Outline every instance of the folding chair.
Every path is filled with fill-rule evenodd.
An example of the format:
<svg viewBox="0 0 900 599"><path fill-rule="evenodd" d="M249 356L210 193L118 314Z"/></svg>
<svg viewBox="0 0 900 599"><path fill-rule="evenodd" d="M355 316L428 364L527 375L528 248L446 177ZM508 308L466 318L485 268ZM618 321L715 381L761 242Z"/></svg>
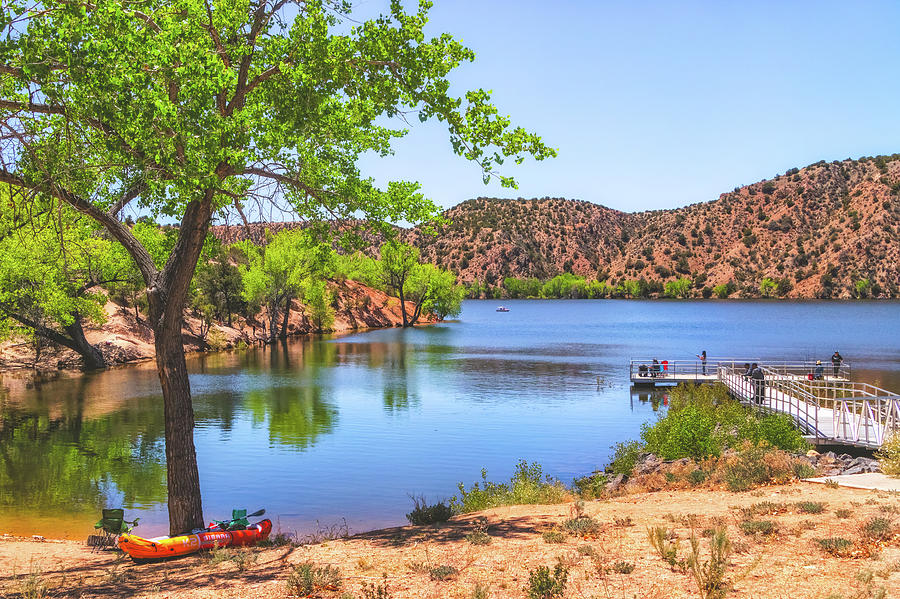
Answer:
<svg viewBox="0 0 900 599"><path fill-rule="evenodd" d="M120 534L129 532L137 525L139 518L129 521L124 520L124 509L102 509L102 518L93 526L99 533L88 536L88 545L97 550L115 546L117 538Z"/></svg>

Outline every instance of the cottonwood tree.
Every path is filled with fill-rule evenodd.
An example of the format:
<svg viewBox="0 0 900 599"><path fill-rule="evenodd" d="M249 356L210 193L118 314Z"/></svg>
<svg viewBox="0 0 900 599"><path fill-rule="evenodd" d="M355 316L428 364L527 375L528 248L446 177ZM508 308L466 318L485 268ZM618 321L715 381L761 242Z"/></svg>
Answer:
<svg viewBox="0 0 900 599"><path fill-rule="evenodd" d="M12 334L23 333L35 339L38 350L42 341L48 341L75 351L80 355L86 370L104 368L105 359L100 350L86 339L84 325L89 322L102 323L105 319L102 308L106 298L100 287L125 280L129 269L118 260L112 243L98 235L98 226L90 220L53 200L42 198L27 207L22 205L22 196L2 184L0 192L4 195L0 211L0 328Z"/></svg>
<svg viewBox="0 0 900 599"><path fill-rule="evenodd" d="M193 431L194 417L181 337L183 312L193 272L212 218L228 209L242 215L274 197L278 207L307 219L361 217L372 222L425 222L437 212L412 183L398 181L380 189L356 166L361 153L387 154L402 130L384 125L388 119L416 114L421 121L436 119L446 125L454 152L477 163L486 179L507 156L519 163L529 154L541 160L555 153L538 138L499 115L486 91L474 90L459 98L449 93L451 71L474 54L446 33L428 40L423 31L431 4L423 0L414 12L405 13L399 0L391 0L390 14L348 27L349 3L326 0L136 0L132 2L51 0L31 4L21 0L3 0L0 25L0 181L63 201L102 225L130 254L145 282L164 407L170 532L177 533L204 525ZM157 265L121 217L133 203L154 217L180 221L177 240L164 266ZM502 185L514 185L513 179L497 174Z"/></svg>

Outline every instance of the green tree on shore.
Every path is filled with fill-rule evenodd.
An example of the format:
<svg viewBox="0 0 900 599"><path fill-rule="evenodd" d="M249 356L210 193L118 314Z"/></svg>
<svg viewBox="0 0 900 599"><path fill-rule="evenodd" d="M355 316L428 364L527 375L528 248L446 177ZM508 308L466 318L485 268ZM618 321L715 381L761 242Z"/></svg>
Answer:
<svg viewBox="0 0 900 599"><path fill-rule="evenodd" d="M350 4L325 2L148 1L139 5L103 0L82 4L49 0L36 7L19 1L6 4L0 22L0 122L4 128L0 181L58 199L93 219L127 250L144 279L164 406L170 532L177 533L204 525L193 431L193 410L181 335L183 313L195 268L213 216L231 208L241 214L262 197L276 197L280 206L308 219L361 217L375 223L403 220L416 223L431 219L437 211L412 182L393 182L382 190L358 170L358 157L369 151L384 155L402 131L379 125L383 120L414 109L422 120L437 119L446 125L454 152L477 163L487 179L507 156L520 163L529 153L539 159L555 154L538 137L512 125L491 105L488 93L475 89L459 99L449 94L451 71L474 54L447 34L427 40L423 31L431 4L423 1L414 13L406 14L400 2L392 2L390 15L349 28L344 26ZM122 220L122 212L134 202L153 214L180 221L175 246L163 266L156 265L147 249ZM513 186L514 180L497 174L501 184Z"/></svg>

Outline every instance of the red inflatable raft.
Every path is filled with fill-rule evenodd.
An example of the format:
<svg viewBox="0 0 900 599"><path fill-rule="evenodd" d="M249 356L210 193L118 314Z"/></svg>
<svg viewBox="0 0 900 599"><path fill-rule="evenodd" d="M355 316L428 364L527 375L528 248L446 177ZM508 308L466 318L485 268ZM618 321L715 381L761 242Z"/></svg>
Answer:
<svg viewBox="0 0 900 599"><path fill-rule="evenodd" d="M203 550L208 550L218 547L243 546L252 545L267 538L271 532L272 524L270 520L266 519L243 530L226 531L220 530L207 531L175 537L167 537L155 539L147 539L131 534L122 534L119 538L118 544L120 549L136 560L149 560L169 558L186 555Z"/></svg>

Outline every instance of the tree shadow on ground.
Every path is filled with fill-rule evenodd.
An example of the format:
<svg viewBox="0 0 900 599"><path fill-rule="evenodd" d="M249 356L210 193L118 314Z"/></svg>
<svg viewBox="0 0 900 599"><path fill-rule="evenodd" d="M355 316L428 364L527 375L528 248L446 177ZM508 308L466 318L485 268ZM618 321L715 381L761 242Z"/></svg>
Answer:
<svg viewBox="0 0 900 599"><path fill-rule="evenodd" d="M451 543L463 540L465 536L478 528L480 516L459 516L450 521L430 525L398 527L357 534L351 538L369 541L377 546L396 547L425 542L434 543ZM486 531L491 537L505 539L521 539L538 535L556 523L558 516L524 516L503 518L489 517Z"/></svg>

